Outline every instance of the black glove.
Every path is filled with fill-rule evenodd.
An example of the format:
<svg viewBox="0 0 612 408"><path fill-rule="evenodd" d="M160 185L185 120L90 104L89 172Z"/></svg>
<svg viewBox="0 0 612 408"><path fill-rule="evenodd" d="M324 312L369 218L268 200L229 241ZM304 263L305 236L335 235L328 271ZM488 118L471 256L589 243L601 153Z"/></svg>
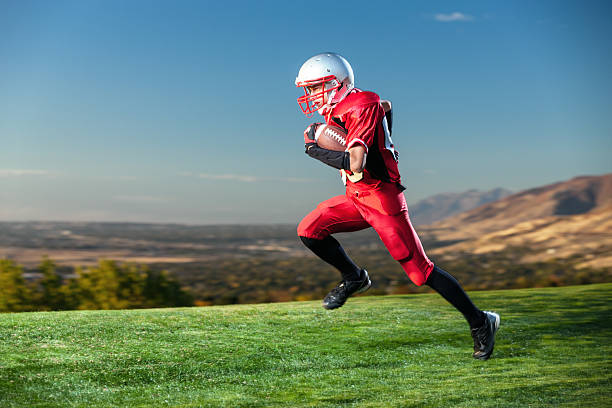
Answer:
<svg viewBox="0 0 612 408"><path fill-rule="evenodd" d="M322 124L314 122L305 129L304 134L305 148L307 152L310 146L316 145L315 135L316 131L316 129Z"/></svg>

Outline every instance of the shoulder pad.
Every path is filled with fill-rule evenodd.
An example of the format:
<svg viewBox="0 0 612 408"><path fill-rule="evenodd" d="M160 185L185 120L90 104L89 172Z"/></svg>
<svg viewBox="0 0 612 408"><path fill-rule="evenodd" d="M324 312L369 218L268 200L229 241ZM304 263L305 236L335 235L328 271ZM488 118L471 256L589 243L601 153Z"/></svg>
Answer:
<svg viewBox="0 0 612 408"><path fill-rule="evenodd" d="M334 107L332 115L335 116L340 116L353 109L360 106L367 105L380 102L380 97L376 93L368 91L363 91L361 92L355 92L350 94L342 101Z"/></svg>

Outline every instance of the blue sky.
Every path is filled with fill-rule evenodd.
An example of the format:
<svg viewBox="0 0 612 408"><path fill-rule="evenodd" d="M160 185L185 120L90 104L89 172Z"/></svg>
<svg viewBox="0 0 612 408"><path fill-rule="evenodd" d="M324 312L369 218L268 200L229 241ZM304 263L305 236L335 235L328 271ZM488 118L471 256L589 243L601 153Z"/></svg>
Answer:
<svg viewBox="0 0 612 408"><path fill-rule="evenodd" d="M380 3L368 1L332 2L325 9L305 2L181 1L2 1L0 8L0 220L74 220L199 223L296 223L320 201L344 192L336 171L304 156L302 130L312 121L303 116L295 100L301 93L292 83L302 62L315 53L332 50L345 56L353 66L358 87L376 92L394 103L394 141L400 152L400 167L409 204L436 193L502 187L519 190L588 174L612 172L612 32L610 3L594 1L425 1Z"/></svg>

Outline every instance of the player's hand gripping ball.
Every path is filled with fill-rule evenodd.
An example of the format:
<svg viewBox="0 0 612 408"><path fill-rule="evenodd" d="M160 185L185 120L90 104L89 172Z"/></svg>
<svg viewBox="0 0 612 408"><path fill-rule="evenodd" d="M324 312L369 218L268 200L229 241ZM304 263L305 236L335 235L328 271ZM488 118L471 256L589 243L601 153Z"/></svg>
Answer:
<svg viewBox="0 0 612 408"><path fill-rule="evenodd" d="M307 127L304 132L304 141L307 147L307 149L309 145L316 144L316 138L315 134L317 129L321 124L322 123L313 123Z"/></svg>
<svg viewBox="0 0 612 408"><path fill-rule="evenodd" d="M332 125L323 124L317 127L315 134L315 139L318 145L322 148L330 150L339 151L346 151L346 144L347 134L345 130L341 127Z"/></svg>
<svg viewBox="0 0 612 408"><path fill-rule="evenodd" d="M319 147L330 150L339 151L346 151L346 144L347 132L342 128L337 126L318 123L313 123L305 130L304 135L306 146L316 143Z"/></svg>

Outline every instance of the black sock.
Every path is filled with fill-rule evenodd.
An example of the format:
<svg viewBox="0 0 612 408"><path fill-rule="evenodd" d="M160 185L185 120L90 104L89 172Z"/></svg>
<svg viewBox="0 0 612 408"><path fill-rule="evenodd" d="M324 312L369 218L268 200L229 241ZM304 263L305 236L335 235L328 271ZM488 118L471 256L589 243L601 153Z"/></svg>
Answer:
<svg viewBox="0 0 612 408"><path fill-rule="evenodd" d="M485 321L485 314L475 306L469 297L462 288L455 278L442 269L437 266L435 266L425 283L436 291L464 315L470 326L472 328L481 326Z"/></svg>
<svg viewBox="0 0 612 408"><path fill-rule="evenodd" d="M353 281L358 280L361 274L361 270L348 256L338 241L331 236L329 236L323 239L314 239L300 236L302 242L318 256L323 260L336 268L341 272L343 280L348 281Z"/></svg>

